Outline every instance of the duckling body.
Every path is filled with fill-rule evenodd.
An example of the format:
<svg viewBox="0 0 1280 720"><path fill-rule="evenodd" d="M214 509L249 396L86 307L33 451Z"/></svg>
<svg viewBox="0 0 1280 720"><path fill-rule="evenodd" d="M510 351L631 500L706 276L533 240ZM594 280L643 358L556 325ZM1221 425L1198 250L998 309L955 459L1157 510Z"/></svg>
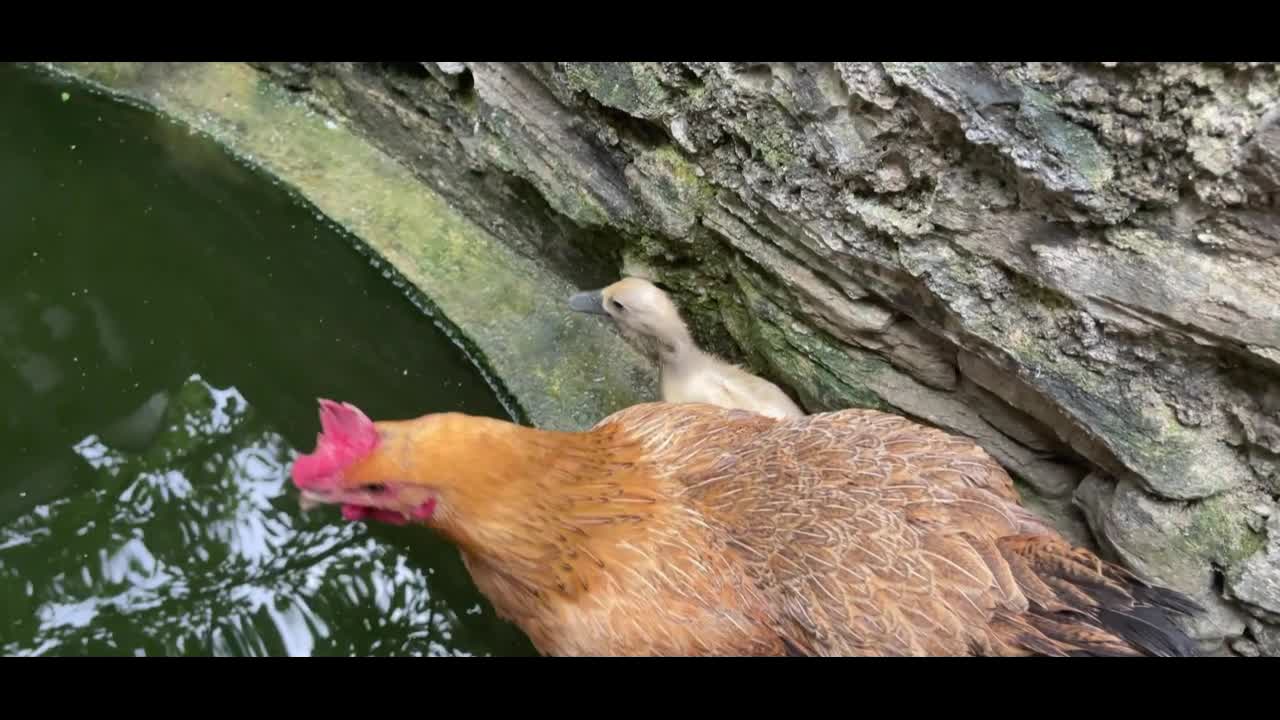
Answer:
<svg viewBox="0 0 1280 720"><path fill-rule="evenodd" d="M664 401L682 403L707 403L727 408L748 410L779 419L804 416L804 412L787 394L774 384L693 347L690 355L659 363L660 389Z"/></svg>
<svg viewBox="0 0 1280 720"><path fill-rule="evenodd" d="M780 419L804 416L804 411L776 385L698 348L674 304L661 289L639 278L626 278L602 289L575 294L568 303L576 311L607 316L612 319L627 342L658 366L662 399L668 402L685 403L705 403L732 409L741 409Z"/></svg>

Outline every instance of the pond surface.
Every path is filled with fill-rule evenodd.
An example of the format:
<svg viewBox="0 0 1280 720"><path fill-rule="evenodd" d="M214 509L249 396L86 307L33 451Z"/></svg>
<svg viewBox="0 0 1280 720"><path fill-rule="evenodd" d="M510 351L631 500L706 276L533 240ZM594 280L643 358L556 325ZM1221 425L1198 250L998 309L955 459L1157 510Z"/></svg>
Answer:
<svg viewBox="0 0 1280 720"><path fill-rule="evenodd" d="M448 337L326 220L212 143L165 119L23 67L0 68L0 388L0 651L7 655L510 655L533 652L520 632L497 619L466 573L454 549L425 530L344 523L334 508L302 513L287 469L296 452L311 450L317 430L316 396L354 401L374 417L406 417L447 410L510 418L486 382Z"/></svg>

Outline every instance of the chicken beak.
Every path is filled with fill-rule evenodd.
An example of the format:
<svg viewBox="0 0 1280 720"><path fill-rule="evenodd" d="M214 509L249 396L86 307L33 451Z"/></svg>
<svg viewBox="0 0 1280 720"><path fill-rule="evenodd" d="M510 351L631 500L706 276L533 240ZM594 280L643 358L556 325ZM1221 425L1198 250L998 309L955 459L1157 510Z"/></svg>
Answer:
<svg viewBox="0 0 1280 720"><path fill-rule="evenodd" d="M299 504L300 510L305 513L328 503L328 500L322 496L316 494L309 491L302 491L300 495Z"/></svg>
<svg viewBox="0 0 1280 720"><path fill-rule="evenodd" d="M577 293L570 297L568 303L570 308L575 311L584 313L602 315L607 315L604 306L603 290L592 290Z"/></svg>

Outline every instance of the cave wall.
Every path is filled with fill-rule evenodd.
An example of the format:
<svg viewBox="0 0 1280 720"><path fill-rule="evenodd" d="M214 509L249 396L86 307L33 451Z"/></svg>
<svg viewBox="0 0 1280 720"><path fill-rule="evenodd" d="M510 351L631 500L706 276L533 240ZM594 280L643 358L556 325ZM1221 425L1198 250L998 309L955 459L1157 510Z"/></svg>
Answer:
<svg viewBox="0 0 1280 720"><path fill-rule="evenodd" d="M1030 506L1053 518L1066 533L1158 581L1190 592L1211 610L1192 630L1208 645L1246 655L1280 655L1280 238L1275 198L1280 182L1280 68L1269 64L563 63L250 63L316 109L362 132L475 222L524 256L583 288L607 284L623 272L646 276L670 288L703 345L783 383L810 412L858 405L897 412L976 439L1016 476Z"/></svg>

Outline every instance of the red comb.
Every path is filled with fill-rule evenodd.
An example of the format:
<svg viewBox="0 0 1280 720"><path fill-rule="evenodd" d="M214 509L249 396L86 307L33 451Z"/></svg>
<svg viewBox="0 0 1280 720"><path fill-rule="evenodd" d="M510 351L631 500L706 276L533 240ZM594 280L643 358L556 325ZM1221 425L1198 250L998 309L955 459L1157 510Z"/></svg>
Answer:
<svg viewBox="0 0 1280 720"><path fill-rule="evenodd" d="M294 462L292 474L294 482L299 488L316 489L332 482L337 482L340 471L372 452L378 445L378 434L373 422L358 408L348 403L339 403L326 399L319 399L319 414L322 431L318 436L315 450L310 455L302 455Z"/></svg>

